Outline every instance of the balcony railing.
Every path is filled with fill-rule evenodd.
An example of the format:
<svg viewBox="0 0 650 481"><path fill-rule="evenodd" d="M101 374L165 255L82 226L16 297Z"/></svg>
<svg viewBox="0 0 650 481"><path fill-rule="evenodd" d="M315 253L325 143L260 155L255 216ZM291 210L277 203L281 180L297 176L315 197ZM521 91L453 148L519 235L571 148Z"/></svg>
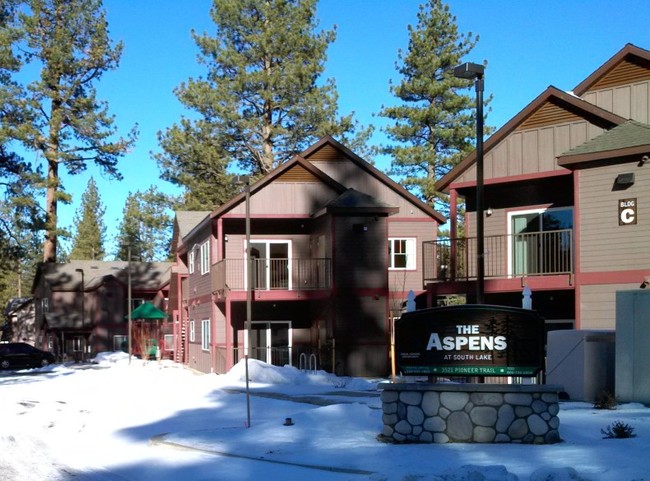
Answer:
<svg viewBox="0 0 650 481"><path fill-rule="evenodd" d="M329 289L332 285L331 260L327 258L304 259L298 258L265 258L251 260L252 275L252 290L312 290ZM212 286L214 292L242 291L247 289L247 280L246 263L244 259L223 259L212 266Z"/></svg>
<svg viewBox="0 0 650 481"><path fill-rule="evenodd" d="M486 278L500 278L565 274L573 273L574 265L573 229L507 235L489 236L484 237L484 265ZM477 275L476 265L477 261L476 238L448 238L423 242L423 259L424 283L447 281L459 281L476 279Z"/></svg>

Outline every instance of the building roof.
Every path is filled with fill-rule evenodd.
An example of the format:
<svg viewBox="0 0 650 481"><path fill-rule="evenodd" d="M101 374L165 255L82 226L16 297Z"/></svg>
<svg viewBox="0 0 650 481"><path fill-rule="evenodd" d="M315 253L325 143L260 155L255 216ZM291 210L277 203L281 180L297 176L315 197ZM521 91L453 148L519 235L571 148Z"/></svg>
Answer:
<svg viewBox="0 0 650 481"><path fill-rule="evenodd" d="M591 89L599 88L605 84L609 86L617 84L621 78L637 75L647 78L648 74L648 67L650 63L650 51L638 47L632 44L628 43L623 48L597 69L573 89L575 94L581 96Z"/></svg>
<svg viewBox="0 0 650 481"><path fill-rule="evenodd" d="M558 165L568 166L590 161L609 159L616 157L625 157L637 154L643 155L650 153L650 125L630 120L582 144L558 157Z"/></svg>
<svg viewBox="0 0 650 481"><path fill-rule="evenodd" d="M126 285L129 277L129 263L125 261L114 261L77 260L66 263L43 263L39 264L34 282L34 288L41 278L54 290L92 290L103 284L107 279L112 278ZM134 289L143 290L157 290L162 288L170 281L171 269L174 264L170 262L131 262L131 284Z"/></svg>
<svg viewBox="0 0 650 481"><path fill-rule="evenodd" d="M602 128L609 129L617 125L623 124L627 119L599 107L550 85L549 87L489 138L484 145L484 153L488 152L502 141L547 104L552 104L560 108L571 112L585 119ZM473 151L436 183L435 188L439 191L445 191L452 182L476 163L476 151Z"/></svg>

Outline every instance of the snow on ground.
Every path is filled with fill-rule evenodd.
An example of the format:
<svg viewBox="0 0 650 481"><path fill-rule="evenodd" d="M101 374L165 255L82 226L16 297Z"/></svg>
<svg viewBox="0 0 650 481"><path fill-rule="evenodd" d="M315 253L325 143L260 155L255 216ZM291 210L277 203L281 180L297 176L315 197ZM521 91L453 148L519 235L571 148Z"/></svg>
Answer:
<svg viewBox="0 0 650 481"><path fill-rule="evenodd" d="M308 374L291 367L280 368L249 360L251 425L248 429L243 362L226 375L202 375L170 362L144 364L118 352L97 357L96 364L55 366L18 372L0 372L0 481L178 481L277 479L285 481L313 479L328 481L358 480L389 481L650 481L650 409L638 404L625 404L612 411L596 410L588 403L562 403L560 415L562 443L551 445L490 444L394 445L377 441L382 428L378 383L356 378L341 378L322 372ZM600 430L619 420L633 427L637 436L630 439L604 439Z"/></svg>

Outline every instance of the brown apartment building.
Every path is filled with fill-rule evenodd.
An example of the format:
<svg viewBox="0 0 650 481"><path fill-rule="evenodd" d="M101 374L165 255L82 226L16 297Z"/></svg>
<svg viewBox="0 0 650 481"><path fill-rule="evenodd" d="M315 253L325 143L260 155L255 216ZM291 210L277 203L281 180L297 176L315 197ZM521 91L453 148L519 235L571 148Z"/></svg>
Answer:
<svg viewBox="0 0 650 481"><path fill-rule="evenodd" d="M616 291L638 289L650 280L650 63L650 51L628 44L569 92L550 86L487 140L484 149L485 303L521 306L522 290L527 286L532 292L533 307L547 320L548 328L615 329ZM427 302L430 307L449 294L466 294L470 303L476 289L476 156L473 152L437 184L437 188L450 194L453 220L460 200L466 203L465 236L456 235L457 225L452 221L450 238L425 242L424 255Z"/></svg>
<svg viewBox="0 0 650 481"><path fill-rule="evenodd" d="M170 307L174 322L176 359L202 372L225 372L243 357L247 310L248 278L251 285L251 357L274 364L312 367L349 375L375 376L390 373L389 349L392 318L401 311L409 291L423 295L422 245L424 241L435 240L438 227L445 219L367 162L330 137L326 137L249 187L250 248L253 259L249 266L245 261L247 200L245 192L211 212L177 212L174 247L178 256L170 292Z"/></svg>

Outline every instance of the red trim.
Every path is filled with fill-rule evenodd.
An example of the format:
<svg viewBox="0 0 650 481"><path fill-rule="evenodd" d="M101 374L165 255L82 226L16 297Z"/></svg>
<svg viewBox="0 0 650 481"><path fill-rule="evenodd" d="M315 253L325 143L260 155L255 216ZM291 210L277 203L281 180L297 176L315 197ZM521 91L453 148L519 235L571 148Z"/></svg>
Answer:
<svg viewBox="0 0 650 481"><path fill-rule="evenodd" d="M640 269L636 270L629 270L605 272L585 272L580 274L579 279L580 286L595 285L618 284L622 284L631 283L640 285L650 274L650 269Z"/></svg>
<svg viewBox="0 0 650 481"><path fill-rule="evenodd" d="M580 250L581 240L580 224L578 220L580 217L580 201L578 193L580 192L579 187L580 175L580 171L575 171L573 174L574 204L573 211L574 253L574 270L577 281L581 276L581 267L580 263L581 255L581 248ZM575 292L575 305L574 309L575 313L575 318L574 329L580 329L581 325L581 291L578 287Z"/></svg>
<svg viewBox="0 0 650 481"><path fill-rule="evenodd" d="M399 217L389 217L387 222L415 222L432 223L433 225L432 227L435 229L436 224L432 222L433 221L429 218L419 218Z"/></svg>
<svg viewBox="0 0 650 481"><path fill-rule="evenodd" d="M313 217L311 215L305 214L255 214L254 217L256 219L309 219ZM220 215L220 219L245 219L245 214L225 214L221 216Z"/></svg>

